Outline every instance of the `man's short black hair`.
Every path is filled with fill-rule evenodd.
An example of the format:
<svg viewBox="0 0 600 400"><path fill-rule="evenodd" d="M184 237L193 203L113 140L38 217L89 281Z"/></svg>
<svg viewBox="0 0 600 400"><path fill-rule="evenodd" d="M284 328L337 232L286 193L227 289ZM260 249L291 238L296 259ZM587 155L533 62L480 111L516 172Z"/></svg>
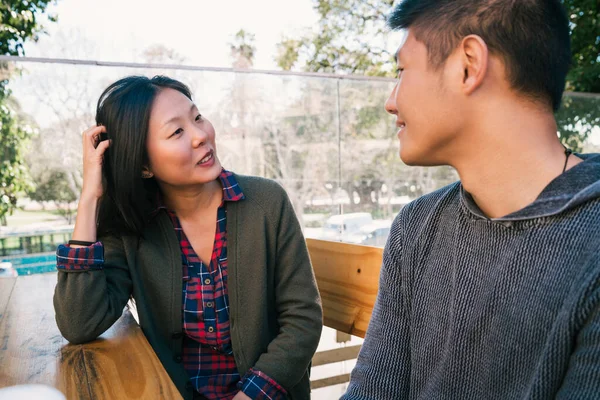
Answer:
<svg viewBox="0 0 600 400"><path fill-rule="evenodd" d="M512 87L523 94L551 105L554 111L559 109L571 58L569 24L566 13L559 0L405 0L395 6L388 19L388 26L394 30L410 28L417 39L425 44L428 50L430 62L436 68L442 66L447 58L465 36L472 34L480 36L486 43L491 53L502 58L506 67L507 76Z"/></svg>

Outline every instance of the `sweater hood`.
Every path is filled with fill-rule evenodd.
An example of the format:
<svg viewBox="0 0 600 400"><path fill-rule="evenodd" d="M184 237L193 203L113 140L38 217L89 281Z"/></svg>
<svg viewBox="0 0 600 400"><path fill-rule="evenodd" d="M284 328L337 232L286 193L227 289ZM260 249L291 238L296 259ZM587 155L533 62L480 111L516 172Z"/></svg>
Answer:
<svg viewBox="0 0 600 400"><path fill-rule="evenodd" d="M557 177L547 185L534 202L522 209L503 217L490 219L494 221L520 221L556 215L572 209L592 200L600 198L600 154L577 154L583 161ZM471 195L461 186L461 197L464 204L470 212L481 218L487 218L477 205Z"/></svg>

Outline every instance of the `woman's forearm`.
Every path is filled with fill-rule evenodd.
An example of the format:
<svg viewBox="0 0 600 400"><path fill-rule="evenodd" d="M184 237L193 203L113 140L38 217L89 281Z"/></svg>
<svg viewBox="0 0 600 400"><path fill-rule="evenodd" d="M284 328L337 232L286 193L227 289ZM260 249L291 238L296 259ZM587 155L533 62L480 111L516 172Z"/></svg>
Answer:
<svg viewBox="0 0 600 400"><path fill-rule="evenodd" d="M78 204L77 215L72 239L75 240L90 242L96 242L97 238L97 223L96 221L99 201L96 197L82 195ZM77 245L71 245L74 247Z"/></svg>

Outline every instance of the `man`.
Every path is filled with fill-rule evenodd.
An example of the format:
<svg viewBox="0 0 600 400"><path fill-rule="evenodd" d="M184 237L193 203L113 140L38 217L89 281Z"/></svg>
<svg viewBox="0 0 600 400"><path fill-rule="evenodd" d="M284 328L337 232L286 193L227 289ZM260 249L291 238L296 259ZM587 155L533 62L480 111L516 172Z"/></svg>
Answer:
<svg viewBox="0 0 600 400"><path fill-rule="evenodd" d="M407 29L406 40L397 53L398 80L385 109L396 117L401 158L407 165L450 165L458 171L461 181L423 197L406 206L396 218L384 254L378 297L365 340L344 399L583 399L600 398L600 155L572 155L559 141L553 112L559 107L570 60L569 24L560 0L405 0L396 6L389 19L391 29Z"/></svg>

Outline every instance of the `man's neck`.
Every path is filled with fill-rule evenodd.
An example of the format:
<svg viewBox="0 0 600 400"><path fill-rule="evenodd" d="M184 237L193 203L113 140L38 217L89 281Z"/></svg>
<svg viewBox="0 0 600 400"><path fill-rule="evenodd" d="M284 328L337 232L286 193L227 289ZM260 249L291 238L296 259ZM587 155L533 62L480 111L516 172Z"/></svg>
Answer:
<svg viewBox="0 0 600 400"><path fill-rule="evenodd" d="M513 114L509 120L497 115L497 121L491 120L478 132L471 135L473 139L463 157L453 164L459 174L463 186L471 195L484 214L490 218L499 218L520 210L532 203L549 183L563 172L567 158L564 148L556 137L556 126L552 115L524 112ZM565 169L571 168L583 160L571 154Z"/></svg>

